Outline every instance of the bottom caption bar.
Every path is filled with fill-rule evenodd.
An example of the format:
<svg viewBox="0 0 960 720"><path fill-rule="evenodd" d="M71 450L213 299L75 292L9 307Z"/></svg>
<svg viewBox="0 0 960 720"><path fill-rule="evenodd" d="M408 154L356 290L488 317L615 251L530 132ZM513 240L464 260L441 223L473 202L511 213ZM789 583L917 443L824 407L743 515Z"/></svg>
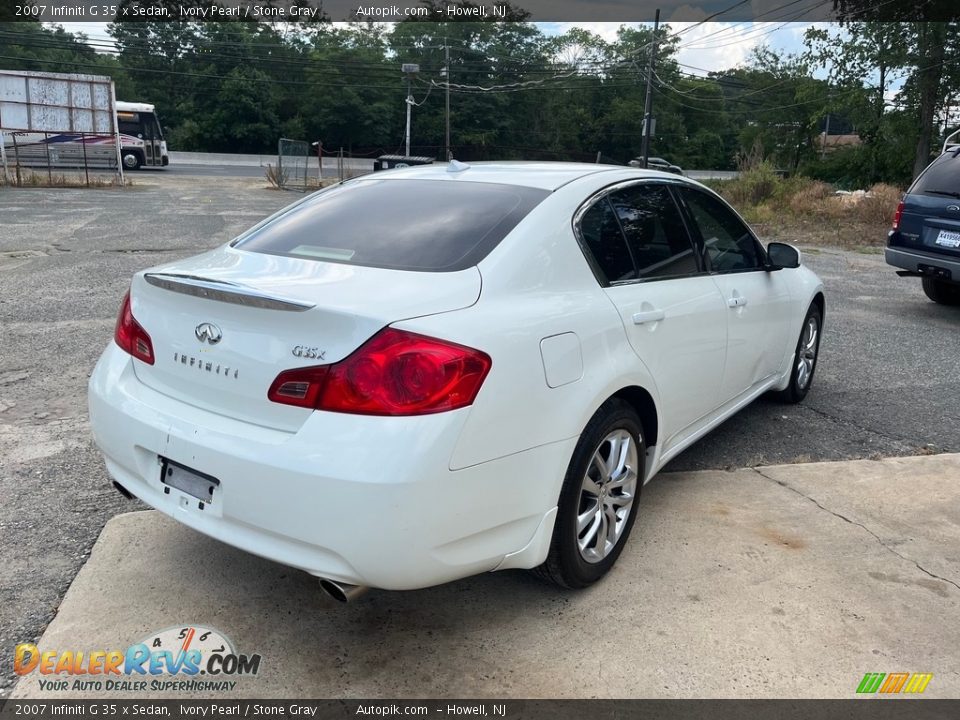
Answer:
<svg viewBox="0 0 960 720"><path fill-rule="evenodd" d="M81 701L13 699L0 700L0 720L31 718L109 718L117 717L174 718L319 718L326 720L408 717L430 718L475 717L517 720L537 719L564 720L622 720L626 718L647 718L659 720L729 720L755 717L782 720L814 720L840 718L847 720L954 720L960 716L960 700L921 700L892 702L885 699L863 699L849 700L357 700L258 700L123 700Z"/></svg>

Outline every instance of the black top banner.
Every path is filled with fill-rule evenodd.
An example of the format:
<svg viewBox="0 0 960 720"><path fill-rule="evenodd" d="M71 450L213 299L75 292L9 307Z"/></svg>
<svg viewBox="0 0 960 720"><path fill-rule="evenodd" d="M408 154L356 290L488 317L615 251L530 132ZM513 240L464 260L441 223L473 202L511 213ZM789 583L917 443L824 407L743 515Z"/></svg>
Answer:
<svg viewBox="0 0 960 720"><path fill-rule="evenodd" d="M467 0L423 0L419 3L373 0L227 0L4 0L0 20L56 22L257 21L307 23L328 21L425 22L504 21L651 22L659 8L662 22L795 22L871 20L878 21L960 21L960 2L953 0L518 0L512 2L471 2Z"/></svg>

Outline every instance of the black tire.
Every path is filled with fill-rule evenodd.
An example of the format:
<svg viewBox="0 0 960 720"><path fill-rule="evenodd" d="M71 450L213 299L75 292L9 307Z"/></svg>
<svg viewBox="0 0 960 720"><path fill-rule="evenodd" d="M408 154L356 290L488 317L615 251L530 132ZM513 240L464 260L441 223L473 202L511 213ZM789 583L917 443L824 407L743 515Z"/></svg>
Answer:
<svg viewBox="0 0 960 720"><path fill-rule="evenodd" d="M599 408L582 433L568 467L559 501L559 507L547 560L531 572L566 589L586 588L603 577L615 563L627 541L636 518L639 497L644 475L645 447L641 422L632 407L624 401L612 398ZM606 502L617 506L617 501L628 496L613 478L629 477L627 470L615 476L608 476L611 483L601 495L591 495L583 486L588 473L599 474L592 460L598 452L602 458L605 447L608 458L614 447L609 437L620 432L620 442L627 446L626 437L621 431L625 431L631 437L636 453L635 463L626 462L624 468L634 465L635 481L629 494L632 498L628 508L624 502L619 502L622 518L615 509L610 510L621 528L607 550L608 535L604 535L604 555L600 557L596 548L581 550L580 541L582 536L588 539L592 536L598 545L603 526L601 516L611 517L603 511ZM593 523L581 533L577 529L578 515L590 513L589 501L597 497L595 519L600 525L592 535ZM585 559L584 552L595 554L592 560ZM623 455L630 457L629 446ZM604 487L604 482L598 482L597 487Z"/></svg>
<svg viewBox="0 0 960 720"><path fill-rule="evenodd" d="M819 357L819 346L822 333L822 313L818 305L812 304L806 315L798 338L788 387L779 393L779 398L783 401L789 403L799 403L806 397L812 384ZM801 375L801 354L804 350L804 346L810 344L806 342L808 327L812 318L816 321L816 335L813 348L812 366L808 369L808 375Z"/></svg>
<svg viewBox="0 0 960 720"><path fill-rule="evenodd" d="M958 284L934 278L927 278L925 277L921 279L923 291L929 299L939 304L955 306L960 304L960 284Z"/></svg>
<svg viewBox="0 0 960 720"><path fill-rule="evenodd" d="M134 151L126 151L122 153L122 159L124 170L139 170L143 163L142 158L138 152Z"/></svg>

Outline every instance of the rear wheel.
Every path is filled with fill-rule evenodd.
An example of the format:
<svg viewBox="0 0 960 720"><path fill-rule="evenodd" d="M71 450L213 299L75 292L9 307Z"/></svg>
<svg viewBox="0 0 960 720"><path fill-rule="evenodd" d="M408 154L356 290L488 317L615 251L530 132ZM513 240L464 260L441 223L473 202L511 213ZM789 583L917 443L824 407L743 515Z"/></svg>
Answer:
<svg viewBox="0 0 960 720"><path fill-rule="evenodd" d="M949 305L960 305L960 284L950 282L938 279L925 277L921 279L924 292L930 300L940 304Z"/></svg>
<svg viewBox="0 0 960 720"><path fill-rule="evenodd" d="M615 399L607 402L598 410L583 432L569 464L560 498L557 518L547 559L534 573L565 588L583 588L599 580L615 563L625 544L636 518L637 502L644 473L645 448L640 420L633 409L625 402Z"/></svg>

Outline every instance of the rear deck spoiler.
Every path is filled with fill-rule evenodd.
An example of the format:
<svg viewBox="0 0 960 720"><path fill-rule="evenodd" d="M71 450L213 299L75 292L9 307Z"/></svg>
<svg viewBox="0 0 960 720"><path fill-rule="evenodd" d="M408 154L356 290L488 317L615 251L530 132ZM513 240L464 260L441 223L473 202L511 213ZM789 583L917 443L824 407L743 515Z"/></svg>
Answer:
<svg viewBox="0 0 960 720"><path fill-rule="evenodd" d="M184 274L154 273L146 273L143 278L151 285L173 292L216 301L263 309L298 312L306 311L313 308L314 304L268 294L241 284Z"/></svg>

